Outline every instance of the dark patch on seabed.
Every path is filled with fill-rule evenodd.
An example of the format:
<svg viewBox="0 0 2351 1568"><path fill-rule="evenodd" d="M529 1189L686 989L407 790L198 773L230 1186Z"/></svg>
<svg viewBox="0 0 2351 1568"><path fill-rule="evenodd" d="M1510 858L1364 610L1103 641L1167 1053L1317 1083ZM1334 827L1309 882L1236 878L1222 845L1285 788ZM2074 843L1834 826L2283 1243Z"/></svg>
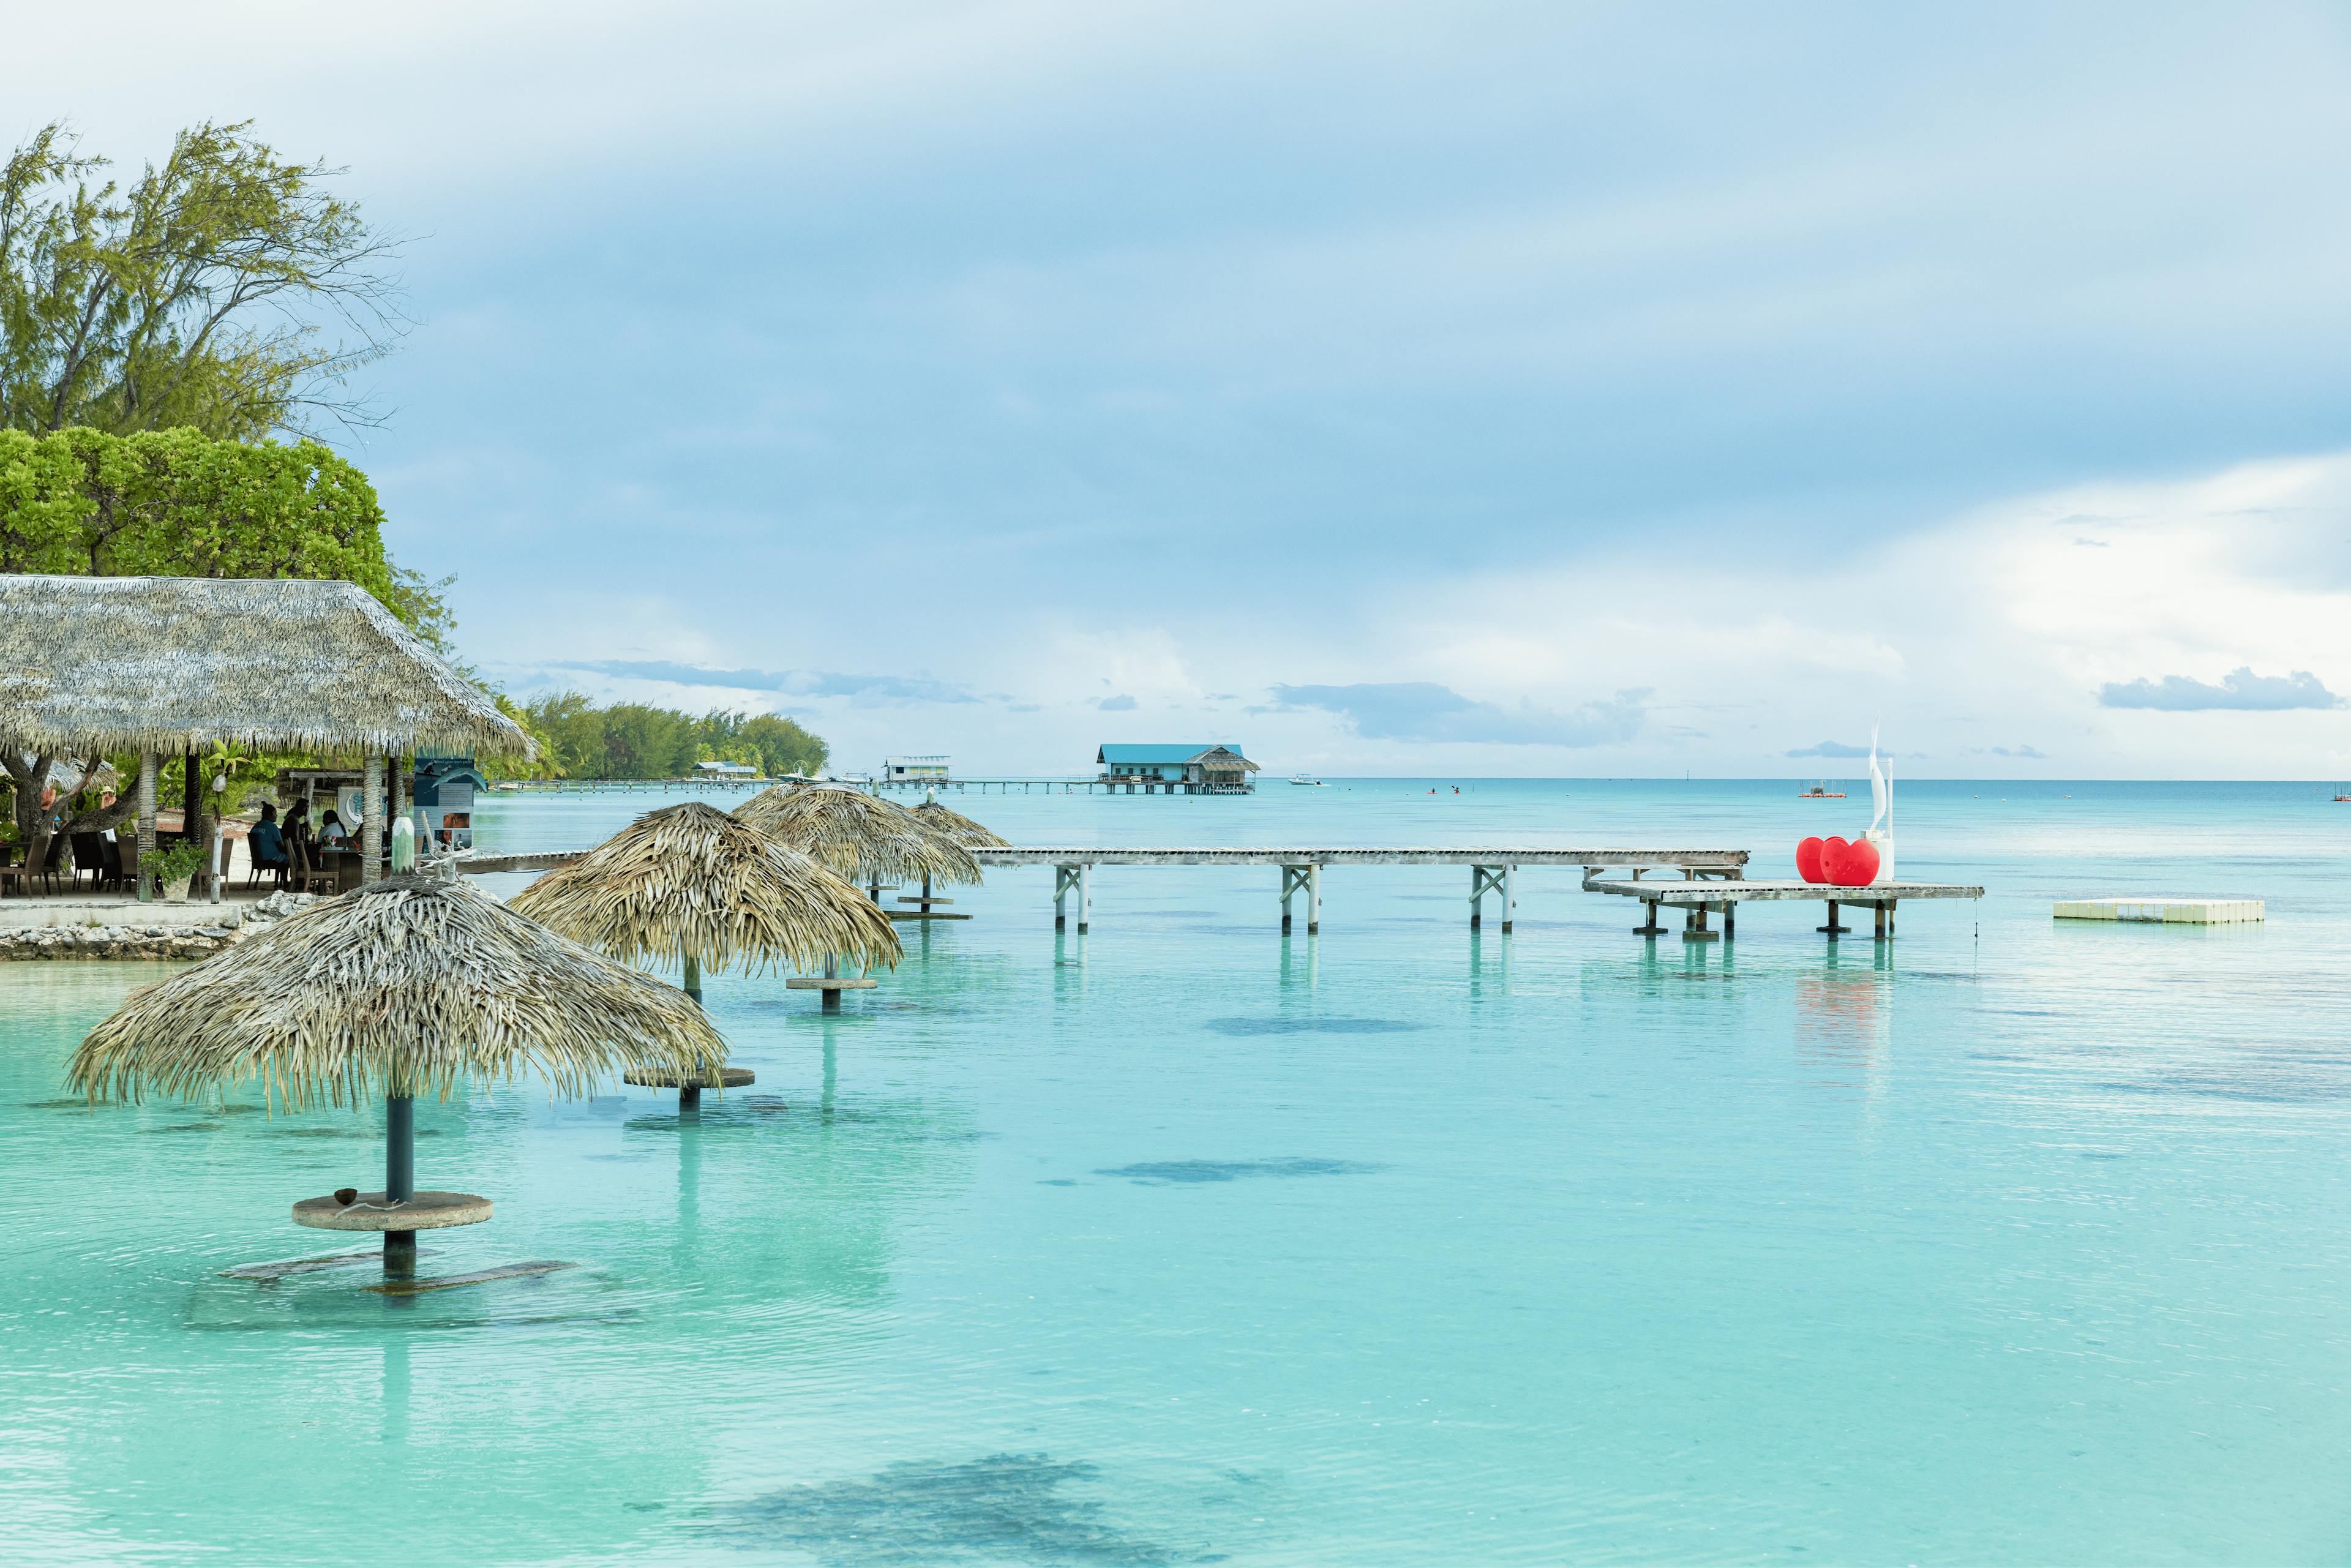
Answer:
<svg viewBox="0 0 2351 1568"><path fill-rule="evenodd" d="M381 1128L298 1127L275 1127L256 1130L259 1135L286 1138L381 1140L383 1134ZM423 1128L415 1130L413 1136L419 1139L442 1136L440 1129Z"/></svg>
<svg viewBox="0 0 2351 1568"><path fill-rule="evenodd" d="M1399 1019L1319 1017L1290 1019L1224 1018L1207 1020L1205 1027L1213 1032L1238 1037L1299 1033L1371 1034L1411 1032L1426 1030L1428 1025Z"/></svg>
<svg viewBox="0 0 2351 1568"><path fill-rule="evenodd" d="M1374 1174L1388 1168L1383 1165L1331 1159L1290 1157L1255 1161L1173 1161L1140 1163L1121 1167L1095 1170L1097 1176L1125 1178L1140 1184L1155 1185L1185 1183L1227 1182L1248 1177L1292 1177Z"/></svg>
<svg viewBox="0 0 2351 1568"><path fill-rule="evenodd" d="M2332 1055L2248 1061L2233 1066L2221 1065L2194 1070L2153 1072L2141 1080L2107 1080L2098 1086L2115 1092L2157 1096L2174 1095L2203 1096L2260 1103L2282 1104L2337 1103L2351 1098L2351 1076L2342 1058Z"/></svg>
<svg viewBox="0 0 2351 1568"><path fill-rule="evenodd" d="M1095 1467L1035 1454L1000 1454L962 1464L902 1462L887 1467L872 1479L791 1487L713 1511L707 1530L727 1542L746 1549L800 1551L824 1564L918 1565L964 1563L1161 1568L1221 1560L1222 1554L1143 1539L1106 1520L1102 1502L1072 1492L1099 1477Z"/></svg>

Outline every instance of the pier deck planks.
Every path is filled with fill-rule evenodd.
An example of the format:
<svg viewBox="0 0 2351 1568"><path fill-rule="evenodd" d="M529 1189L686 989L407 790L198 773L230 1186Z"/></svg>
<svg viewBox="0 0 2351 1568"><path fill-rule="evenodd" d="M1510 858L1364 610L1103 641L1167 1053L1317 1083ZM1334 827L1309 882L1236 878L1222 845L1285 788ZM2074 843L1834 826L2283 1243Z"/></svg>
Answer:
<svg viewBox="0 0 2351 1568"><path fill-rule="evenodd" d="M1918 899L1978 899L1984 894L1980 886L1899 882L1863 886L1842 886L1775 880L1719 882L1625 881L1593 880L1585 883L1588 891L1628 896L1679 907L1731 902L1813 901L1865 905Z"/></svg>
<svg viewBox="0 0 2351 1568"><path fill-rule="evenodd" d="M983 866L1305 865L1341 866L1354 865L1565 866L1676 867L1728 873L1741 873L1750 854L1744 850L1665 850L1511 845L1399 847L1312 846L1283 847L1019 846L973 849L972 854Z"/></svg>

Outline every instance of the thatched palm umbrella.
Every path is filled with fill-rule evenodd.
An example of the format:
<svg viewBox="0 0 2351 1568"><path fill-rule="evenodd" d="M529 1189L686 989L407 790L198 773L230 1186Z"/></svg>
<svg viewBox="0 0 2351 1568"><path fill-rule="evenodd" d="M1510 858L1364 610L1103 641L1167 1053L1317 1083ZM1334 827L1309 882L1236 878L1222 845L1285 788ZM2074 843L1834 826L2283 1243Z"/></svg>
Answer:
<svg viewBox="0 0 2351 1568"><path fill-rule="evenodd" d="M269 1099L292 1108L387 1101L386 1189L346 1201L317 1197L295 1206L296 1221L319 1228L381 1231L387 1275L413 1274L415 1230L489 1218L488 1199L413 1187L413 1100L423 1093L448 1100L460 1080L509 1080L536 1069L563 1095L584 1094L608 1069L663 1069L683 1075L716 1071L726 1048L698 1008L673 988L553 933L458 880L406 874L314 906L186 971L133 992L73 1053L68 1081L86 1095L139 1101L148 1091L182 1098L258 1079Z"/></svg>
<svg viewBox="0 0 2351 1568"><path fill-rule="evenodd" d="M881 885L917 879L951 883L977 883L982 872L966 847L929 826L907 809L860 790L835 786L780 784L736 807L734 814L788 846L811 856L839 874L865 885L878 906ZM812 983L824 991L826 1011L838 1010L838 985L836 956L827 956L825 979Z"/></svg>
<svg viewBox="0 0 2351 1568"><path fill-rule="evenodd" d="M854 885L731 814L698 801L648 813L582 857L546 874L510 900L509 907L624 963L683 964L684 991L699 1004L703 967L810 966L828 955L848 955L864 966L894 966L904 955L885 915ZM654 1073L632 1074L632 1082L677 1082L683 1109L694 1107L705 1082L730 1088L753 1082L747 1070L728 1069L723 1079L682 1081Z"/></svg>
<svg viewBox="0 0 2351 1568"><path fill-rule="evenodd" d="M944 833L967 848L1008 848L1009 841L974 820L946 806L936 800L935 791L926 789L925 801L913 809L913 814L934 831Z"/></svg>
<svg viewBox="0 0 2351 1568"><path fill-rule="evenodd" d="M812 856L839 874L869 886L929 876L942 883L978 883L982 873L963 845L932 828L908 809L861 790L837 786L785 784L771 788L734 809L737 816L792 848Z"/></svg>
<svg viewBox="0 0 2351 1568"><path fill-rule="evenodd" d="M1008 841L976 821L938 802L935 789L925 789L924 801L914 809L914 814L935 831L944 834L967 849L1008 847ZM923 880L920 906L926 916L932 913L932 904L948 902L933 898L930 878L926 875Z"/></svg>

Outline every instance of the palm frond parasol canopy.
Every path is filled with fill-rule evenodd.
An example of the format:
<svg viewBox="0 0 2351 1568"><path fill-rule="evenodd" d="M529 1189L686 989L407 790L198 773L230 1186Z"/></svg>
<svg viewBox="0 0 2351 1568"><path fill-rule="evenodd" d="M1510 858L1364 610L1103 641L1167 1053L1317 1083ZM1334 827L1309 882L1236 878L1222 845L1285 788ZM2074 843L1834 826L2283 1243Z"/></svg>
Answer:
<svg viewBox="0 0 2351 1568"><path fill-rule="evenodd" d="M977 883L982 871L966 847L931 827L907 809L862 791L836 786L784 784L770 789L735 808L735 815L789 847L809 854L841 876L862 883L894 883L924 878L941 883Z"/></svg>
<svg viewBox="0 0 2351 1568"><path fill-rule="evenodd" d="M510 900L508 907L622 962L691 963L693 971L742 965L752 969L810 966L830 953L866 965L895 966L904 954L889 920L861 890L814 860L729 813L698 801L648 813L580 859L546 874Z"/></svg>
<svg viewBox="0 0 2351 1568"><path fill-rule="evenodd" d="M727 1048L699 1009L674 988L561 936L459 881L412 875L390 878L307 910L188 970L135 991L78 1046L68 1063L68 1083L88 1096L138 1100L150 1092L183 1098L258 1079L271 1097L292 1108L432 1096L447 1100L460 1081L512 1080L534 1069L566 1096L587 1092L604 1071L641 1068L716 1076Z"/></svg>
<svg viewBox="0 0 2351 1568"><path fill-rule="evenodd" d="M913 809L913 814L935 831L943 833L967 848L1008 848L1008 841L976 821L938 802L935 797L926 796L925 801Z"/></svg>

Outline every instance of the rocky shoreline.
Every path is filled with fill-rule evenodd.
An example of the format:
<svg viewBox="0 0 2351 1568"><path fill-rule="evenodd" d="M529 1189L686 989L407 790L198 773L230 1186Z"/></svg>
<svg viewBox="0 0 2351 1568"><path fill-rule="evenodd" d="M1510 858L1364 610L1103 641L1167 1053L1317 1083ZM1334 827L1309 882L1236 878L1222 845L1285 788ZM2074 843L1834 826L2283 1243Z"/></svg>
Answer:
<svg viewBox="0 0 2351 1568"><path fill-rule="evenodd" d="M320 894L277 893L251 904L224 911L228 917L218 925L170 926L131 923L0 930L0 959L201 959L258 935L284 917L319 900Z"/></svg>

